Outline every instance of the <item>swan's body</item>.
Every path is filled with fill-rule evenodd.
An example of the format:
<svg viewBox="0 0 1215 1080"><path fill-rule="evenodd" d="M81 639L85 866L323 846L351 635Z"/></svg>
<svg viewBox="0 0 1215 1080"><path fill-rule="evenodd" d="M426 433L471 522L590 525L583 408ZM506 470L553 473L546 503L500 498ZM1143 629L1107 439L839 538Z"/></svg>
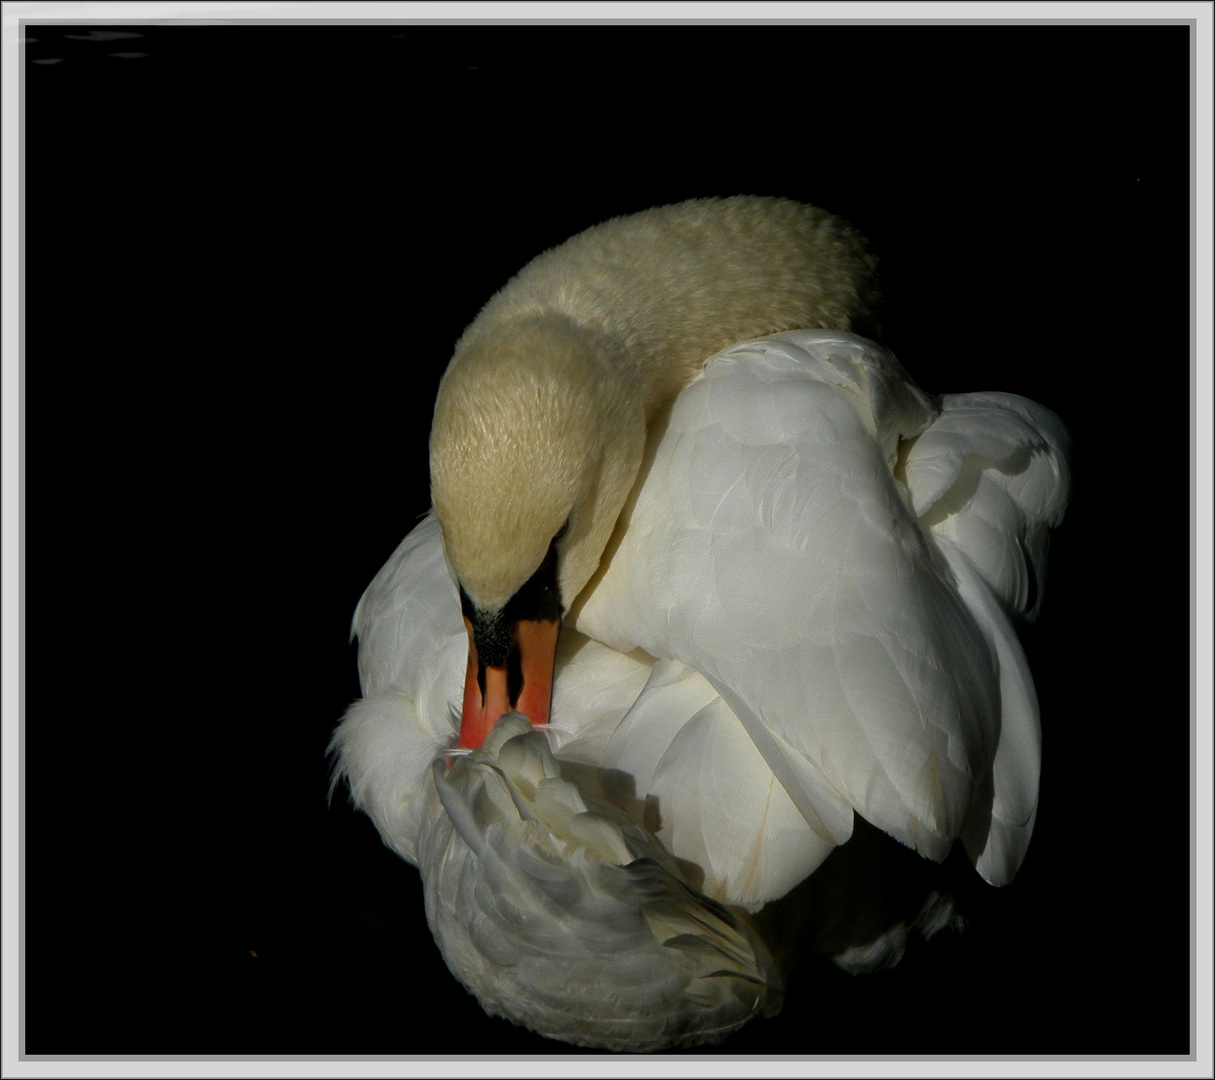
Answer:
<svg viewBox="0 0 1215 1080"><path fill-rule="evenodd" d="M874 263L860 237L842 222L812 207L776 199L698 200L607 222L538 257L490 300L461 338L438 391L430 447L432 498L449 559L460 584L471 645L460 744L476 747L500 714L516 706L540 724L547 717L556 622L578 597L598 567L638 473L657 418L712 354L737 341L798 327L848 330L872 321L875 296ZM522 690L507 694L508 649L520 659Z"/></svg>
<svg viewBox="0 0 1215 1080"><path fill-rule="evenodd" d="M787 894L853 833L854 811L920 854L939 862L959 840L982 876L1000 885L1016 874L1034 825L1039 763L1038 705L1011 620L1036 614L1049 529L1061 519L1067 493L1064 431L1050 412L1016 396L992 394L927 399L880 346L845 333L798 331L738 345L710 361L669 410L649 413L644 456L591 570L566 607L554 670L551 725L532 732L518 715L503 717L482 748L447 768L462 697L467 707L472 596L451 537L460 516L430 516L407 538L365 593L355 617L364 696L335 735L341 770L388 844L422 870L430 925L450 966L487 1008L560 1039L613 1048L652 1049L713 1039L780 1004L779 978L745 915ZM564 548L551 521L541 521L542 562L556 550L561 585ZM513 572L524 583L537 572L527 554Z"/></svg>

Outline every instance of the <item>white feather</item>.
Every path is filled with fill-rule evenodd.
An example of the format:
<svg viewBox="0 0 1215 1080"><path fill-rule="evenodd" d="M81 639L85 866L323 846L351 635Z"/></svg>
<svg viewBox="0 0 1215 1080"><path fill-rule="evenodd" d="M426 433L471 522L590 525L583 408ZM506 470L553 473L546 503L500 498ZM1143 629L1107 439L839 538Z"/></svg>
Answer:
<svg viewBox="0 0 1215 1080"><path fill-rule="evenodd" d="M728 703L812 829L830 843L848 839L853 810L930 858L942 859L961 832L975 788L989 771L998 736L997 678L992 657L938 555L927 543L891 470L899 438L920 433L934 418L930 407L883 350L848 335L790 333L725 351L680 397L612 563L577 617L579 630L622 649L642 648L655 655L676 657L702 673Z"/></svg>
<svg viewBox="0 0 1215 1080"><path fill-rule="evenodd" d="M552 1038L598 1047L642 1052L718 1039L748 1020L779 1008L780 984L764 946L741 920L690 890L675 862L652 835L614 805L585 799L582 790L565 780L542 735L517 713L500 720L484 746L447 769L436 761L428 827L423 830L424 885L428 918L449 967L468 985L475 987L486 1010L513 1018Z"/></svg>
<svg viewBox="0 0 1215 1080"><path fill-rule="evenodd" d="M779 1002L778 980L742 914L788 893L852 833L854 811L929 859L942 860L959 839L989 882L1008 882L1021 864L1036 815L1040 738L1034 687L1008 615L1037 609L1048 530L1059 522L1067 496L1066 435L1052 413L1008 394L925 398L886 350L852 335L801 330L735 346L714 359L679 398L620 522L615 548L561 633L551 726L544 735L505 717L484 749L446 768L467 654L457 595L433 517L413 530L369 587L355 615L364 693L334 735L339 769L391 847L421 868L432 929L451 967L487 1007L554 1036L598 1046L652 1048L714 1038ZM840 959L851 970L880 965L902 954L897 934ZM935 930L939 904L922 920Z"/></svg>
<svg viewBox="0 0 1215 1080"><path fill-rule="evenodd" d="M962 550L1007 608L1030 619L1036 616L1041 596L1050 530L1061 522L1070 485L1067 455L1070 438L1055 414L1028 400L1011 394L984 393L945 396L939 419L919 437L906 456L906 476L922 526L938 537L947 537Z"/></svg>

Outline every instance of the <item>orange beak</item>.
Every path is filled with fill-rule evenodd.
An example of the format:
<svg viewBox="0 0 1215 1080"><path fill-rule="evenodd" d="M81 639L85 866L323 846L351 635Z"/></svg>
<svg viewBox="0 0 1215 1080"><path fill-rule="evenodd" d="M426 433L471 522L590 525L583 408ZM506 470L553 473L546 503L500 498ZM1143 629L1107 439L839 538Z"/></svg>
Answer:
<svg viewBox="0 0 1215 1080"><path fill-rule="evenodd" d="M556 644L561 620L519 620L511 627L511 649L506 664L490 666L479 663L471 622L465 617L469 646L459 743L462 748L475 748L481 745L500 716L511 711L521 712L535 725L547 724L551 703Z"/></svg>

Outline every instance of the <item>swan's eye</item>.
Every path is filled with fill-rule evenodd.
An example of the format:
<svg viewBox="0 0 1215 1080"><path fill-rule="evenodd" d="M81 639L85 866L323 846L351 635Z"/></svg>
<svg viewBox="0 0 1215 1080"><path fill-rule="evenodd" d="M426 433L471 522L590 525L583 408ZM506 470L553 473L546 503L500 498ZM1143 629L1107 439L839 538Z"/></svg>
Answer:
<svg viewBox="0 0 1215 1080"><path fill-rule="evenodd" d="M521 619L558 621L564 612L558 582L558 553L554 539L540 567L516 592L507 603L503 611L507 625L512 625Z"/></svg>
<svg viewBox="0 0 1215 1080"><path fill-rule="evenodd" d="M463 616L471 621L475 618L476 609L471 599L465 590L462 584L459 584L459 592Z"/></svg>

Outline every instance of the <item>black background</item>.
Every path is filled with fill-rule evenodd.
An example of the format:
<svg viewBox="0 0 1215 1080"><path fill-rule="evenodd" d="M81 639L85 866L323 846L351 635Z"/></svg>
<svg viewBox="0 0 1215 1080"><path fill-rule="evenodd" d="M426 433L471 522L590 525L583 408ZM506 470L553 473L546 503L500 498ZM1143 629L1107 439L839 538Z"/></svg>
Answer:
<svg viewBox="0 0 1215 1080"><path fill-rule="evenodd" d="M777 193L821 205L854 222L884 259L887 343L928 393L994 389L1026 394L1060 413L1075 437L1074 499L1056 540L1043 617L1027 639L1042 704L1045 751L1038 830L1018 880L984 896L973 926L883 974L856 980L827 969L791 996L779 1018L752 1024L717 1051L745 1054L1177 1054L1189 1052L1190 880L1189 576L1190 39L1187 27L865 26L131 26L142 38L105 40L65 25L27 27L24 103L26 362L25 1050L32 1054L575 1054L484 1014L447 973L423 921L420 880L328 786L327 738L358 687L348 622L362 589L427 506L426 441L435 386L458 334L492 292L537 252L608 216L704 194Z"/></svg>

